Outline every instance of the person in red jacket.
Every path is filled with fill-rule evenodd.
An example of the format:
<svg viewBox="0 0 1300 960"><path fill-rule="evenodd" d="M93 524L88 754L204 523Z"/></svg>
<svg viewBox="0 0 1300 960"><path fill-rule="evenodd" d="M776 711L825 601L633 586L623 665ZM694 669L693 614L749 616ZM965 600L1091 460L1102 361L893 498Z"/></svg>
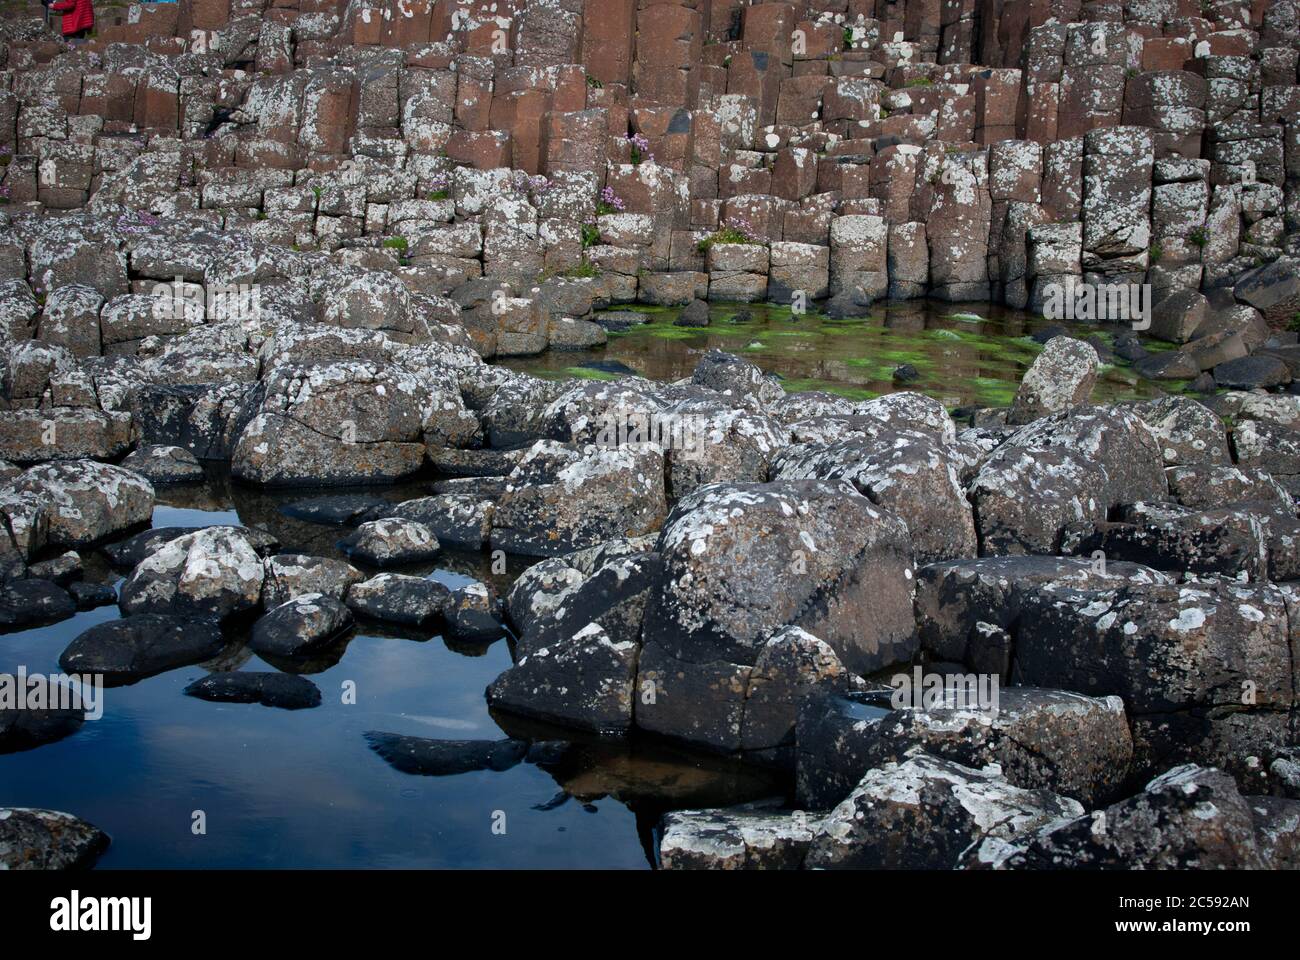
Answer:
<svg viewBox="0 0 1300 960"><path fill-rule="evenodd" d="M50 9L63 14L62 27L62 33L65 39L81 39L86 37L93 28L94 24L94 16L92 0L62 0L51 4Z"/></svg>

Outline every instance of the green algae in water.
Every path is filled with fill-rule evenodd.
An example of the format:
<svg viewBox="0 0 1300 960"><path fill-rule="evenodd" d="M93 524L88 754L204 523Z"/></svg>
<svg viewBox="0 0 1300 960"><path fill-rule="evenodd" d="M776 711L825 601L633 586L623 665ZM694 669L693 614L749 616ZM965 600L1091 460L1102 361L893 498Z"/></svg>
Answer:
<svg viewBox="0 0 1300 960"><path fill-rule="evenodd" d="M764 370L781 375L788 391L826 391L858 400L910 389L931 395L948 406L1005 406L1012 401L1022 376L1043 349L1030 335L1052 324L1036 316L990 304L986 315L965 314L972 319L955 319L949 305L918 301L878 303L867 318L830 318L814 310L796 316L788 305L716 303L710 305L711 326L703 328L674 327L680 309L631 304L625 309L650 315L651 322L609 335L609 344L580 356L619 362L653 380L670 381L689 378L705 351L715 348L745 356ZM1165 388L1137 376L1127 364L1102 368L1094 394L1096 403L1163 395ZM585 368L577 374L573 353L549 353L536 357L506 360L503 365L552 378L606 379L617 374ZM893 370L908 363L920 372L920 380L903 384L893 383ZM1103 329L1080 323L1071 326L1071 333L1083 339ZM1143 340L1150 350L1163 346ZM750 318L732 322L743 311Z"/></svg>

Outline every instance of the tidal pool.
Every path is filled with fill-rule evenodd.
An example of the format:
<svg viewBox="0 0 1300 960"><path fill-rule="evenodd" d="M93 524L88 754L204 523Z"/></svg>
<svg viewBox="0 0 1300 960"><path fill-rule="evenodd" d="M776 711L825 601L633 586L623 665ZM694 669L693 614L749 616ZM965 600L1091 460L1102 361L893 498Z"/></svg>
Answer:
<svg viewBox="0 0 1300 960"><path fill-rule="evenodd" d="M765 304L710 303L710 327L688 328L673 325L681 310L633 305L617 308L648 315L650 322L610 335L607 346L579 353L550 352L539 356L505 361L506 365L541 376L613 379L630 372L655 380L675 380L690 376L701 354L713 348L735 353L782 377L787 391L822 390L866 400L901 388L930 394L950 408L972 405L1003 406L1011 403L1021 378L1042 348L1031 335L1053 324L1039 317L989 304L951 304L928 301L906 301L877 304L866 318L836 320L813 308L798 317L787 307ZM1093 397L1099 402L1150 397L1163 392L1159 386L1138 376L1126 363L1104 366ZM1097 334L1108 344L1121 328L1070 324L1070 334L1084 338ZM892 372L904 363L915 368L920 379L896 384Z"/></svg>
<svg viewBox="0 0 1300 960"><path fill-rule="evenodd" d="M484 645L461 645L437 635L399 634L374 624L363 624L318 661L298 667L321 689L322 705L299 711L197 700L181 693L186 685L212 671L279 669L248 650L238 629L219 658L103 691L103 715L64 740L0 757L0 806L35 806L71 812L108 832L113 842L99 862L100 868L649 867L657 821L667 809L728 804L784 794L788 786L765 772L643 741L588 741L488 713L483 690L511 662L508 638ZM274 533L284 551L334 556L347 529L292 520L279 510L284 503L311 497L311 490L269 496L214 478L205 485L160 490L153 526L253 525ZM533 744L527 757L464 772L403 772L370 747L372 733L452 741L497 741L512 735ZM0 673L57 674L59 654L85 628L118 617L117 607L102 607L52 625L0 635ZM448 553L433 564L398 571L436 578L454 587L478 578L505 590L522 566L494 576L485 555ZM83 552L88 580L119 584L124 573L90 550ZM422 483L367 492L395 500L428 494ZM343 702L347 683L355 686L355 704ZM193 832L199 810L207 833Z"/></svg>

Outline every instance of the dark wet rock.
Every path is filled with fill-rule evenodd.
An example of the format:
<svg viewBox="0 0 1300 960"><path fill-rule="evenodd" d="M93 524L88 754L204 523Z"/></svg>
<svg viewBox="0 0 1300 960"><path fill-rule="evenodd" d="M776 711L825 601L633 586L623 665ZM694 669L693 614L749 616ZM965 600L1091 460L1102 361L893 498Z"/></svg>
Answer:
<svg viewBox="0 0 1300 960"><path fill-rule="evenodd" d="M903 364L896 368L892 373L892 380L896 383L911 383L920 379L920 375L915 366L908 364Z"/></svg>
<svg viewBox="0 0 1300 960"><path fill-rule="evenodd" d="M346 602L355 613L376 620L418 627L426 626L439 618L452 592L444 585L436 581L412 576L384 573L352 586L347 593Z"/></svg>
<svg viewBox="0 0 1300 960"><path fill-rule="evenodd" d="M517 465L523 453L517 450L464 450L430 447L427 452L429 461L434 470L445 476L465 478L496 477L509 474Z"/></svg>
<svg viewBox="0 0 1300 960"><path fill-rule="evenodd" d="M1168 497L1158 442L1146 425L1132 412L1115 408L1093 408L1088 410L1042 418L1016 432L993 452L968 487L975 514L982 555L1056 553L1063 530L1069 523L1081 520L1103 521L1112 507L1144 500L1163 500Z"/></svg>
<svg viewBox="0 0 1300 960"><path fill-rule="evenodd" d="M481 583L472 583L453 590L443 605L442 611L448 635L457 640L468 642L481 642L493 640L505 635L500 616L500 604L487 586Z"/></svg>
<svg viewBox="0 0 1300 960"><path fill-rule="evenodd" d="M1228 464L1230 460L1225 425L1220 417L1201 403L1186 397L1167 396L1134 405L1133 410L1150 429L1157 439L1165 466L1204 465Z"/></svg>
<svg viewBox="0 0 1300 960"><path fill-rule="evenodd" d="M1143 377L1153 380L1191 380L1200 375L1201 371L1196 359L1189 354L1182 351L1158 351L1137 360L1133 363L1133 368Z"/></svg>
<svg viewBox="0 0 1300 960"><path fill-rule="evenodd" d="M365 577L360 571L341 560L296 554L281 554L267 558L264 562L265 577L263 584L262 603L269 610L296 597L313 593L323 594L336 600L344 600L351 586L362 581Z"/></svg>
<svg viewBox="0 0 1300 960"><path fill-rule="evenodd" d="M1259 354L1228 361L1214 367L1213 374L1218 386L1233 389L1248 390L1283 386L1291 382L1292 378L1289 367L1280 358L1263 354Z"/></svg>
<svg viewBox="0 0 1300 960"><path fill-rule="evenodd" d="M19 579L0 583L0 629L9 630L55 622L72 616L76 611L76 604L66 591L52 581L41 579Z"/></svg>
<svg viewBox="0 0 1300 960"><path fill-rule="evenodd" d="M757 366L736 356L714 349L706 353L699 361L692 375L692 383L732 396L739 400L752 397L763 405L775 403L786 394L777 380L767 375Z"/></svg>
<svg viewBox="0 0 1300 960"><path fill-rule="evenodd" d="M1300 801L1272 796L1252 796L1245 798L1250 807L1255 827L1255 845L1266 868L1276 870L1291 870L1300 869Z"/></svg>
<svg viewBox="0 0 1300 960"><path fill-rule="evenodd" d="M624 332L636 326L650 322L650 317L647 313L629 310L609 310L597 312L593 317L594 322L605 328L608 332Z"/></svg>
<svg viewBox="0 0 1300 960"><path fill-rule="evenodd" d="M528 717L605 734L623 733L631 726L638 647L633 641L614 642L598 624L591 623L572 635L532 649L489 685L486 694L490 706Z"/></svg>
<svg viewBox="0 0 1300 960"><path fill-rule="evenodd" d="M1129 561L1165 571L1234 576L1241 575L1253 581L1267 575L1269 553L1266 521L1249 509L1230 507L1199 511L1175 505L1138 504L1119 511L1115 521L1082 522L1068 526L1062 537L1061 552L1068 555L1095 556L1099 552L1109 560Z"/></svg>
<svg viewBox="0 0 1300 960"><path fill-rule="evenodd" d="M66 589L70 584L83 576L83 564L77 551L67 551L57 557L31 564L28 569L28 577L51 581Z"/></svg>
<svg viewBox="0 0 1300 960"><path fill-rule="evenodd" d="M962 865L968 868L1089 869L1147 869L1186 870L1259 868L1266 865L1256 846L1254 821L1249 801L1240 795L1233 780L1221 771L1189 764L1172 769L1152 780L1140 794L1091 813L1048 825L1018 837L989 836L967 855Z"/></svg>
<svg viewBox="0 0 1300 960"><path fill-rule="evenodd" d="M717 660L750 665L774 630L786 625L799 625L827 642L848 668L862 674L908 659L915 650L912 608L911 545L904 524L893 514L878 509L845 482L798 480L761 484L719 484L703 488L677 503L662 532L658 547L665 560L664 578L655 605L660 614L647 620L646 640L686 662L702 664Z"/></svg>
<svg viewBox="0 0 1300 960"><path fill-rule="evenodd" d="M138 563L121 588L120 604L125 614L165 613L202 618L211 617L219 619L256 608L260 602L265 573L262 560L248 539L234 527L212 527L198 530L165 543Z"/></svg>
<svg viewBox="0 0 1300 960"><path fill-rule="evenodd" d="M22 751L60 740L78 731L85 720L85 711L71 706L56 706L50 707L0 707L0 754ZM65 703L72 704L71 691L53 690L46 688L47 704L55 697L70 696Z"/></svg>
<svg viewBox="0 0 1300 960"><path fill-rule="evenodd" d="M813 819L799 811L774 810L770 804L754 804L723 809L683 810L665 814L660 828L659 867L665 870L791 870L801 868L820 818Z"/></svg>
<svg viewBox="0 0 1300 960"><path fill-rule="evenodd" d="M132 568L170 542L204 529L211 531L232 531L245 539L261 557L268 556L280 547L272 535L261 529L238 526L217 526L206 528L180 527L161 527L143 531L127 539L103 545L100 550L115 567Z"/></svg>
<svg viewBox="0 0 1300 960"><path fill-rule="evenodd" d="M970 848L991 840L1008 841L1057 820L1082 815L1083 807L1076 801L1040 789L1028 790L1013 786L994 767L978 770L915 750L902 761L871 769L847 798L819 823L804 865L822 869L882 868L903 869L948 869L957 866Z"/></svg>
<svg viewBox="0 0 1300 960"><path fill-rule="evenodd" d="M430 530L443 547L456 549L479 550L489 541L495 501L472 494L442 494L405 501L390 508L386 516L416 521Z"/></svg>
<svg viewBox="0 0 1300 960"><path fill-rule="evenodd" d="M154 489L145 478L122 468L87 460L77 460L36 466L8 482L5 489L17 494L32 493L46 505L49 543L73 547L90 545L149 521L154 504Z"/></svg>
<svg viewBox="0 0 1300 960"><path fill-rule="evenodd" d="M390 517L363 523L339 544L341 549L351 557L376 567L415 563L430 559L437 555L441 548L437 539L427 527L415 521Z"/></svg>
<svg viewBox="0 0 1300 960"><path fill-rule="evenodd" d="M321 693L316 684L304 677L278 672L237 671L211 674L189 684L183 691L186 695L211 702L253 704L291 710L314 708L321 704Z"/></svg>
<svg viewBox="0 0 1300 960"><path fill-rule="evenodd" d="M1008 423L1014 425L1025 424L1044 416L1069 412L1087 404L1097 381L1099 360L1095 351L1088 343L1068 337L1055 337L1047 342L1043 351L1025 373L1008 414Z"/></svg>
<svg viewBox="0 0 1300 960"><path fill-rule="evenodd" d="M313 653L332 644L339 639L351 628L353 620L351 611L339 600L320 594L306 594L288 601L270 610L255 622L248 646L256 652L274 657L298 657Z"/></svg>
<svg viewBox="0 0 1300 960"><path fill-rule="evenodd" d="M1054 338L1063 336L1068 337L1070 334L1069 328L1062 324L1054 323L1046 326L1031 334L1031 339L1040 345L1044 345Z"/></svg>
<svg viewBox="0 0 1300 960"><path fill-rule="evenodd" d="M386 514L394 505L389 501L378 497L356 494L341 494L317 497L286 504L280 507L280 512L295 519L326 525L353 526Z"/></svg>
<svg viewBox="0 0 1300 960"><path fill-rule="evenodd" d="M403 773L427 776L451 776L483 770L502 772L515 766L523 760L528 750L528 743L522 740L508 739L494 741L438 740L404 736L387 732L370 731L364 735L371 748L393 767Z"/></svg>
<svg viewBox="0 0 1300 960"><path fill-rule="evenodd" d="M108 682L129 683L171 669L204 661L220 653L225 644L217 625L212 622L159 614L143 614L93 626L78 636L61 655L59 665L68 673L102 673Z"/></svg>
<svg viewBox="0 0 1300 960"><path fill-rule="evenodd" d="M96 827L67 813L34 808L0 807L0 870L69 870L90 868L109 845L109 837Z"/></svg>
<svg viewBox="0 0 1300 960"><path fill-rule="evenodd" d="M547 380L525 375L513 377L493 390L482 412L484 428L491 446L497 449L496 458L502 459L502 451L528 446L545 435L544 420L547 407L570 387L571 383ZM503 469L499 467L494 470L484 469L477 475L506 474L513 466L512 462ZM443 469L438 461L434 459L434 466Z"/></svg>
<svg viewBox="0 0 1300 960"><path fill-rule="evenodd" d="M960 482L960 462L953 447L930 435L909 430L897 432L884 432L870 439L847 440L827 445L808 444L788 447L772 464L772 480L801 479L847 480L863 495L906 521L920 563L976 555L977 545L973 514Z"/></svg>
<svg viewBox="0 0 1300 960"><path fill-rule="evenodd" d="M511 617L519 632L516 649L522 654L563 641L593 622L601 627L615 645L630 642L639 647L647 603L662 574L662 560L656 552L638 552L612 557L592 572L586 573L566 563L570 558L557 558L542 562L555 567L532 568L517 580L509 598Z"/></svg>
<svg viewBox="0 0 1300 960"><path fill-rule="evenodd" d="M666 512L663 454L658 446L587 447L579 451L551 440L535 443L509 477L507 491L498 503L492 519L491 546L513 553L535 556L556 556L617 538L643 534L658 528Z"/></svg>
<svg viewBox="0 0 1300 960"><path fill-rule="evenodd" d="M157 445L148 445L136 449L122 463L123 468L134 471L155 484L170 484L202 481L205 476L202 465L192 453L182 447Z"/></svg>
<svg viewBox="0 0 1300 960"><path fill-rule="evenodd" d="M681 313L674 322L674 326L687 327L706 327L710 325L710 320L708 304L704 301L696 299L682 309Z"/></svg>
<svg viewBox="0 0 1300 960"><path fill-rule="evenodd" d="M78 610L83 611L117 603L117 593L110 584L83 582L73 582L68 587L68 593L72 598Z"/></svg>
<svg viewBox="0 0 1300 960"><path fill-rule="evenodd" d="M1024 687L998 688L991 710L980 709L973 695L979 679L973 674L944 676L950 692L941 705L910 704L893 710L892 691L867 698L838 696L806 699L799 712L797 782L799 803L810 809L828 809L843 800L868 770L891 761L901 762L909 750L919 747L931 755L979 769L997 763L1010 784L1027 789L1045 789L1077 800L1089 808L1117 798L1125 786L1133 748L1122 702L1118 697L1092 698L1064 691Z"/></svg>
<svg viewBox="0 0 1300 960"><path fill-rule="evenodd" d="M1138 565L1118 562L1099 564L1091 560L1042 556L1012 556L939 563L923 566L916 572L916 618L920 647L939 661L962 663L979 672L996 674L1006 679L1011 669L1012 635L1020 619L1024 597L1044 585L1057 584L1085 589L1117 587L1127 583L1173 583L1171 576Z"/></svg>

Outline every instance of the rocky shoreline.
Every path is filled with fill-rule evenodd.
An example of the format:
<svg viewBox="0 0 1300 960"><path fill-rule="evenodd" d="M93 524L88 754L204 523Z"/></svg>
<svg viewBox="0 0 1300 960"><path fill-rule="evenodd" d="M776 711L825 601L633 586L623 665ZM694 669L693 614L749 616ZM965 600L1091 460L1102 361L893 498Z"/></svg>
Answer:
<svg viewBox="0 0 1300 960"><path fill-rule="evenodd" d="M67 47L20 18L0 25L0 133L7 204L0 209L0 631L31 629L116 603L121 615L76 635L58 666L120 686L247 647L273 669L212 672L183 691L205 701L310 711L322 692L290 667L326 656L363 621L481 644L507 639L513 662L484 692L493 713L586 736L655 738L777 772L794 796L736 807L676 810L662 820L657 858L662 868L1292 868L1300 865L1300 400L1297 390L1300 4L1058 3L1018 25L1010 4L519 1L443 23L445 3L394 22L369 4L279 6L197 1L136 7L87 46ZM602 345L636 316L626 305L678 306L683 327L708 324L707 299L817 305L831 316L864 317L882 297L993 301L1042 311L1057 292L1149 286L1148 312L1084 341L1062 317L1006 407L957 409L911 390L865 400L785 388L779 375L726 351L702 353L689 379L544 380L492 361ZM249 489L302 491L282 512L329 530L316 553L288 552L257 523L152 528L158 489L196 482L216 468ZM67 813L0 807L0 867L88 866L108 837ZM369 731L369 746L398 770L465 772L536 761L556 740L440 741ZM0 752L32 749L78 733L76 710L0 709ZM451 589L412 571L452 552L527 568L505 589L488 577ZM1098 371L1117 358L1175 391L1154 400L1093 404ZM399 501L349 490L416 479L429 488ZM938 700L899 705L900 676L944 689ZM120 571L120 590L84 573L91 562ZM191 29L222 43L193 50ZM492 47L502 17L512 45Z"/></svg>

